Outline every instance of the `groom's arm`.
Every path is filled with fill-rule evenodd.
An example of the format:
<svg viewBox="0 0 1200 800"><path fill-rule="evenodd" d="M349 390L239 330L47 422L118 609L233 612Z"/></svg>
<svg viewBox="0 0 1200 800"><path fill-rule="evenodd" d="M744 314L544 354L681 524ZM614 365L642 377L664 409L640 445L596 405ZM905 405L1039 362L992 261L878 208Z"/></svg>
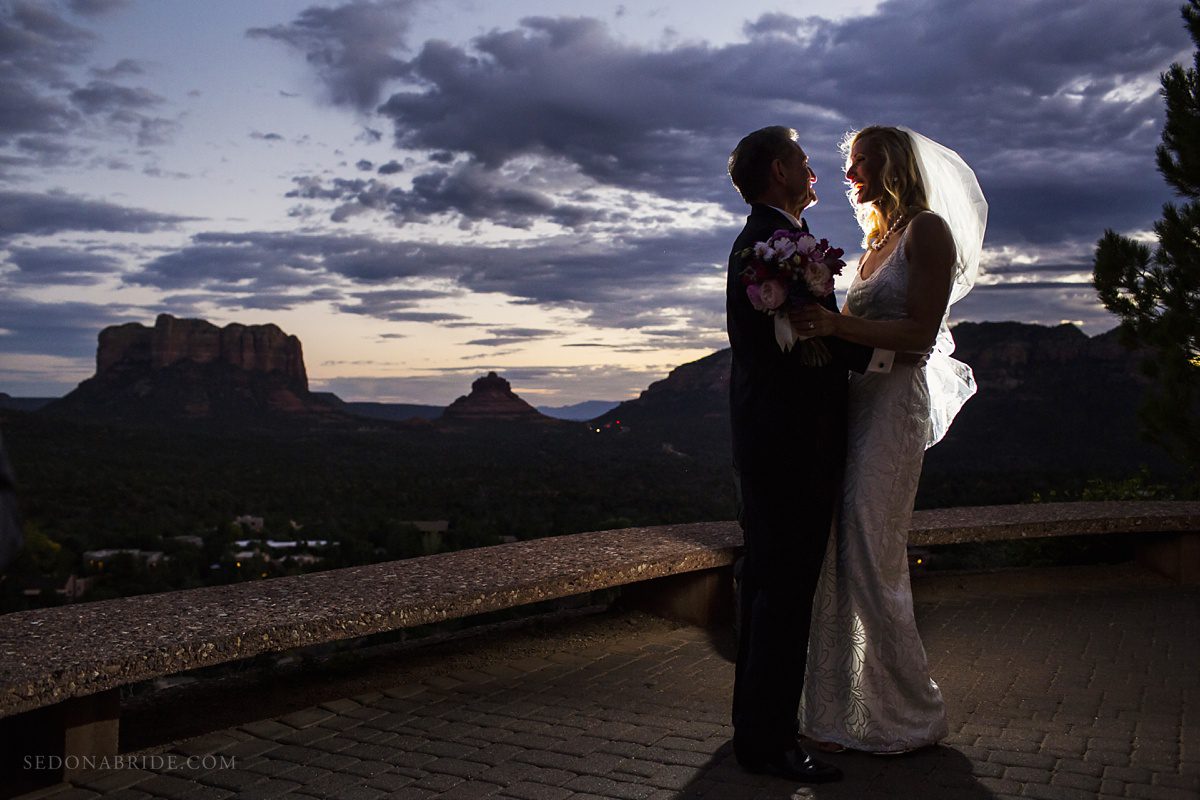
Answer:
<svg viewBox="0 0 1200 800"><path fill-rule="evenodd" d="M825 337L821 340L826 344L835 363L844 368L860 374L871 372L891 372L896 352L880 348L874 348L834 337ZM821 300L820 304L835 313L839 312L836 299L830 294Z"/></svg>
<svg viewBox="0 0 1200 800"><path fill-rule="evenodd" d="M873 348L834 337L826 337L822 339L828 348L834 363L860 374L870 372L890 372L893 364L895 355L894 351Z"/></svg>

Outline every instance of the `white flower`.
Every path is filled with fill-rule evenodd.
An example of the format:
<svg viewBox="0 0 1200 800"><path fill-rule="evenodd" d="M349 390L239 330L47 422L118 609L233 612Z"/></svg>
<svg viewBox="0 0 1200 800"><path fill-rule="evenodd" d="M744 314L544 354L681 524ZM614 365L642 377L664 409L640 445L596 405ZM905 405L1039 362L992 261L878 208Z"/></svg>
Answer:
<svg viewBox="0 0 1200 800"><path fill-rule="evenodd" d="M787 238L780 238L775 245L775 249L781 261L785 260L794 255L797 249L796 243Z"/></svg>
<svg viewBox="0 0 1200 800"><path fill-rule="evenodd" d="M797 242L797 249L809 260L821 260L822 255L819 243L813 236L806 234Z"/></svg>

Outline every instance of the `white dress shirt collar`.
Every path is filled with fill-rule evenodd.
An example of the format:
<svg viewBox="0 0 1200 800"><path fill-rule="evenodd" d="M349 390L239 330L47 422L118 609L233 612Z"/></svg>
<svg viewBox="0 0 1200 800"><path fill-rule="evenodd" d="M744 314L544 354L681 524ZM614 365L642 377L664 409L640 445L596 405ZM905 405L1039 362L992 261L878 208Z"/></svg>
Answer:
<svg viewBox="0 0 1200 800"><path fill-rule="evenodd" d="M783 209L773 206L769 206L781 214L797 228L803 228L803 224L800 219L799 219Z"/></svg>

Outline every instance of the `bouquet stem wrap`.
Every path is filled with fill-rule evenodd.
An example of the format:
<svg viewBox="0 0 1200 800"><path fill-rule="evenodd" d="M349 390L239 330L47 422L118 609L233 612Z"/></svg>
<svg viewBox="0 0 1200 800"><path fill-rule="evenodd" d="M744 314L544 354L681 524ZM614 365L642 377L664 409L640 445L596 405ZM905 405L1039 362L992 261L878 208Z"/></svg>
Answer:
<svg viewBox="0 0 1200 800"><path fill-rule="evenodd" d="M783 352L788 352L798 345L798 354L804 366L821 366L829 363L831 356L826 346L821 340L808 335L799 334L795 330L787 314L776 312L774 316L774 327L776 341Z"/></svg>

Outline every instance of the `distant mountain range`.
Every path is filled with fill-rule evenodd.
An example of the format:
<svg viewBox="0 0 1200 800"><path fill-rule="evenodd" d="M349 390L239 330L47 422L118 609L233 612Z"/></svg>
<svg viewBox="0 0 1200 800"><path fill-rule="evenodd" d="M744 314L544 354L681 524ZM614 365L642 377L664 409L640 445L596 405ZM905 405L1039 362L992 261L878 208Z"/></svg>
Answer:
<svg viewBox="0 0 1200 800"><path fill-rule="evenodd" d="M349 413L362 417L393 421L401 421L413 419L434 420L440 418L445 410L444 406L380 402L372 401L343 401L334 393L313 393L332 404L337 405ZM545 416L561 420L582 421L594 419L619 405L618 401L586 401L576 404L561 406L535 406L536 410ZM4 407L4 400L0 396L0 407ZM49 399L40 402L44 405Z"/></svg>
<svg viewBox="0 0 1200 800"><path fill-rule="evenodd" d="M403 421L415 419L434 420L442 416L445 406L365 401L344 401L334 393L322 392L313 392L313 397L356 416L389 421ZM536 406L537 411L546 416L561 420L576 421L585 421L597 418L619 405L619 401L592 400L564 406ZM16 397L0 392L0 409L29 412L36 411L60 398L52 397Z"/></svg>
<svg viewBox="0 0 1200 800"><path fill-rule="evenodd" d="M59 398L47 397L14 397L6 393L0 392L0 410L9 410L25 412L32 412L38 410Z"/></svg>
<svg viewBox="0 0 1200 800"><path fill-rule="evenodd" d="M636 432L635 439L669 453L717 465L728 463L728 348L680 366L633 399L616 404L595 401L556 408L536 409L514 394L507 381L493 372L475 381L471 391L446 408L423 405L342 401L333 394L309 392L299 342L273 326L231 326L221 329L199 320L179 320L162 314L153 329L131 324L103 330L100 335L96 375L60 400L0 396L0 408L68 416L78 420L173 424L202 420L233 426L278 421L330 429L361 428L364 419L385 425L455 425L592 420L597 431ZM1119 344L1115 331L1089 338L1073 325L1048 326L1010 323L962 323L954 328L958 357L973 367L980 391L966 405L945 440L926 454L926 482L945 494L1000 474L1127 474L1142 463L1158 471L1173 469L1163 454L1138 436L1136 414L1148 382L1139 369L1139 356Z"/></svg>
<svg viewBox="0 0 1200 800"><path fill-rule="evenodd" d="M514 394L506 380L492 372L475 382L470 392L446 407L416 404L344 401L333 393L309 391L300 340L273 325L228 325L222 329L203 320L181 319L162 313L151 328L135 322L106 328L99 332L96 373L63 398L16 398L0 393L0 409L45 413L87 420L139 424L181 424L268 427L292 423L346 426L363 419L395 423L444 419L448 422L567 420L578 421L595 418L618 404L604 401L588 401L567 406L535 408Z"/></svg>
<svg viewBox="0 0 1200 800"><path fill-rule="evenodd" d="M309 391L300 340L273 325L230 325L220 328L203 320L179 319L162 313L151 328L135 323L107 327L99 333L96 373L64 397L43 403L33 399L10 398L0 406L81 420L144 425L181 425L230 430L306 426L329 428L360 428L363 420L410 424L438 421L445 425L520 421L557 422L512 393L508 381L492 372L474 382L471 391L445 408L421 405L343 401L334 394Z"/></svg>
<svg viewBox="0 0 1200 800"><path fill-rule="evenodd" d="M402 421L414 419L434 420L442 415L445 407L414 404L390 403L367 401L344 401L334 393L316 392L315 396L332 405L348 413L360 417L390 421Z"/></svg>
<svg viewBox="0 0 1200 800"><path fill-rule="evenodd" d="M1148 381L1140 369L1140 356L1119 344L1116 330L1090 337L1069 323L1052 327L1012 322L964 323L955 326L956 357L973 367L979 392L963 408L946 438L927 452L922 484L926 505L953 505L957 495L977 492L981 484L998 481L1012 483L1014 496L1007 499L1000 488L992 491L998 502L1028 500L1024 487L1044 482L1052 486L1064 476L1091 477L1129 476L1143 464L1159 475L1177 470L1160 449L1139 437L1137 415ZM597 420L598 426L617 424L626 431L651 429L660 432L674 450L721 457L727 454L730 351L726 349L674 369L668 377L651 385L637 399L626 401Z"/></svg>
<svg viewBox="0 0 1200 800"><path fill-rule="evenodd" d="M544 415L564 420L585 421L597 418L619 405L619 401L592 400L564 406L538 406L537 410Z"/></svg>

